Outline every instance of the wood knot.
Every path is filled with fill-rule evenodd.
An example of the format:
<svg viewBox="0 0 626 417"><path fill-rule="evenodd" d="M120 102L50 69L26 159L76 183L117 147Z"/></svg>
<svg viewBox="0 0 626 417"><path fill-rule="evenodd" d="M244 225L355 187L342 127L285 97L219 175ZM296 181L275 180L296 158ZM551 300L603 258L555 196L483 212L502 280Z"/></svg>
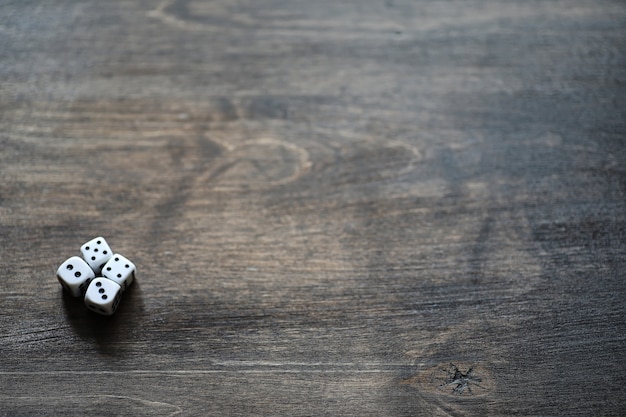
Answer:
<svg viewBox="0 0 626 417"><path fill-rule="evenodd" d="M471 395L473 394L472 387L477 388L484 388L479 384L482 382L482 378L476 374L473 367L469 368L464 372L455 365L451 363L447 368L442 369L445 373L446 371L447 375L440 387L449 387L452 389L452 393L460 395L466 394Z"/></svg>
<svg viewBox="0 0 626 417"><path fill-rule="evenodd" d="M403 384L409 385L423 392L428 392L457 397L472 397L485 395L493 390L493 378L488 369L482 366L466 363L449 363L427 368L417 372L414 376L408 378L402 381Z"/></svg>

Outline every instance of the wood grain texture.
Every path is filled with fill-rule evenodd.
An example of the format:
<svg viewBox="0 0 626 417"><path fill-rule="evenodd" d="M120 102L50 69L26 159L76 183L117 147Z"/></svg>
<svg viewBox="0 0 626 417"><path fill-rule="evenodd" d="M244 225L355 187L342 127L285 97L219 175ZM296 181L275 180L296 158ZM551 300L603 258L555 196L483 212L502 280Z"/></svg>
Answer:
<svg viewBox="0 0 626 417"><path fill-rule="evenodd" d="M251 0L24 1L3 1L0 11L0 415L379 416L620 415L626 405L621 382L626 369L626 7L620 1L370 0L357 1ZM54 276L56 267L97 234L137 264L138 277L112 318L96 317L77 300L63 294Z"/></svg>

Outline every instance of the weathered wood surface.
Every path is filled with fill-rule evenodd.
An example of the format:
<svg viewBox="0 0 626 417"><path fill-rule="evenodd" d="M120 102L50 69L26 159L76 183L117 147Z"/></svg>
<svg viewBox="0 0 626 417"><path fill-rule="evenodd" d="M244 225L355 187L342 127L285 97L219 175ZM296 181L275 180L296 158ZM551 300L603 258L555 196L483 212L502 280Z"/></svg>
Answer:
<svg viewBox="0 0 626 417"><path fill-rule="evenodd" d="M19 1L0 5L0 415L175 415L250 416L618 415L624 412L623 378L626 371L626 167L626 8L623 2L602 0L542 1L251 1ZM109 319L93 316L76 300L63 295L53 275L57 265L97 234L138 265L138 282L126 295L117 314Z"/></svg>

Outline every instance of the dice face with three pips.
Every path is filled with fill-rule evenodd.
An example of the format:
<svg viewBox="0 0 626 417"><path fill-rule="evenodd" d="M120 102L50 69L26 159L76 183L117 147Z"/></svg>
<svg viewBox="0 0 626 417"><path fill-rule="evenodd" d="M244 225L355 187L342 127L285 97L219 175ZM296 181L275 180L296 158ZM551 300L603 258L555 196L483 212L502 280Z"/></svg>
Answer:
<svg viewBox="0 0 626 417"><path fill-rule="evenodd" d="M99 314L106 315L112 315L117 310L121 297L121 287L116 282L101 277L93 279L86 292L84 300L86 307Z"/></svg>
<svg viewBox="0 0 626 417"><path fill-rule="evenodd" d="M66 260L57 270L57 277L63 288L75 297L84 296L84 301L87 308L101 315L112 315L117 309L123 291L135 281L136 266L125 257L119 254L114 254L106 241L103 237L97 237L82 245L80 249L83 257L74 256Z"/></svg>

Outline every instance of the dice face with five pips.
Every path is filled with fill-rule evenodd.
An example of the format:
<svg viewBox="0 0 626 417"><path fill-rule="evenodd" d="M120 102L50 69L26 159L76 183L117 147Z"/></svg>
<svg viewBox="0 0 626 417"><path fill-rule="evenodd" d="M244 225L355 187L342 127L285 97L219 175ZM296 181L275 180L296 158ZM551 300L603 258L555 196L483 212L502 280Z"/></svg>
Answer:
<svg viewBox="0 0 626 417"><path fill-rule="evenodd" d="M102 268L112 256L112 251L105 239L102 237L97 237L87 242L81 246L81 252L84 259L86 261L96 274L100 274Z"/></svg>
<svg viewBox="0 0 626 417"><path fill-rule="evenodd" d="M119 254L114 254L106 241L103 237L97 237L82 245L80 250L83 257L74 256L66 260L57 270L57 277L64 290L76 297L84 296L84 301L87 308L101 315L112 315L117 310L123 291L135 281L136 266L127 258Z"/></svg>

